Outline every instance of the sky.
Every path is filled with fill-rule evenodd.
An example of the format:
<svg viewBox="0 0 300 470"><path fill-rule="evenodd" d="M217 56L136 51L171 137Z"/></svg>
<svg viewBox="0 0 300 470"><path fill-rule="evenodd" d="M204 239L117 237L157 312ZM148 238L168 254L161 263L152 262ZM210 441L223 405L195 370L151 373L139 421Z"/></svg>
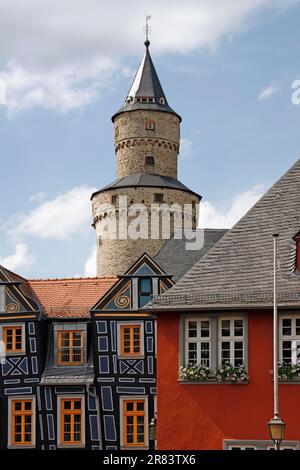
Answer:
<svg viewBox="0 0 300 470"><path fill-rule="evenodd" d="M300 156L300 100L295 98L300 78L300 0L169 0L148 2L140 0L106 2L101 0L3 0L0 4L0 159L1 166L0 219L0 263L28 278L95 276L95 232L92 226L90 194L116 179L111 117L122 105L144 52L144 26L146 12L151 14L150 52L169 103L182 118L178 179L203 197L200 209L200 226L230 228Z"/></svg>

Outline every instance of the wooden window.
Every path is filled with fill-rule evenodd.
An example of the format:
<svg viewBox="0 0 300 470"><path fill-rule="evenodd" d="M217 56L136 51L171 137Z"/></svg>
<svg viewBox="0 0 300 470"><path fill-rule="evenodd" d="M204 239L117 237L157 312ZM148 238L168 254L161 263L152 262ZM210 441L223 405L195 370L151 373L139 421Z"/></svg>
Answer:
<svg viewBox="0 0 300 470"><path fill-rule="evenodd" d="M34 417L33 400L28 399L13 399L11 402L11 417L12 421L11 430L11 446L24 446L28 445L29 446L33 444L33 421Z"/></svg>
<svg viewBox="0 0 300 470"><path fill-rule="evenodd" d="M211 367L211 328L209 319L201 318L203 319L186 319L186 357L185 359L186 365L202 365L207 367Z"/></svg>
<svg viewBox="0 0 300 470"><path fill-rule="evenodd" d="M139 281L139 308L141 308L147 304L151 299L152 291L152 279L150 278L141 278Z"/></svg>
<svg viewBox="0 0 300 470"><path fill-rule="evenodd" d="M136 356L142 354L142 343L141 324L124 324L120 326L121 342L121 356Z"/></svg>
<svg viewBox="0 0 300 470"><path fill-rule="evenodd" d="M288 365L294 364L295 365L300 363L300 316L293 315L287 316L285 315L280 317L280 332L279 336L280 344L280 362L284 363Z"/></svg>
<svg viewBox="0 0 300 470"><path fill-rule="evenodd" d="M83 365L83 331L58 331L58 365Z"/></svg>
<svg viewBox="0 0 300 470"><path fill-rule="evenodd" d="M244 364L244 320L240 318L232 319L234 318L221 318L219 324L219 361L220 365L221 365L227 362L231 364L235 367L237 367Z"/></svg>
<svg viewBox="0 0 300 470"><path fill-rule="evenodd" d="M6 353L10 353L11 354L16 353L16 354L24 352L23 328L25 327L21 326L10 326L8 327L3 327L3 338L5 350Z"/></svg>
<svg viewBox="0 0 300 470"><path fill-rule="evenodd" d="M83 436L82 423L83 419L82 406L82 398L66 398L61 400L60 404L61 416L61 445L81 445L83 442Z"/></svg>
<svg viewBox="0 0 300 470"><path fill-rule="evenodd" d="M124 400L123 405L123 412L124 434L124 447L141 447L145 446L146 442L146 413L145 400Z"/></svg>
<svg viewBox="0 0 300 470"><path fill-rule="evenodd" d="M154 156L145 156L145 163L146 165L150 165L153 166L155 162Z"/></svg>
<svg viewBox="0 0 300 470"><path fill-rule="evenodd" d="M147 130L154 131L155 129L155 122L153 121L146 121L145 125L145 129Z"/></svg>
<svg viewBox="0 0 300 470"><path fill-rule="evenodd" d="M163 194L161 193L155 193L154 196L154 202L157 203L163 203Z"/></svg>

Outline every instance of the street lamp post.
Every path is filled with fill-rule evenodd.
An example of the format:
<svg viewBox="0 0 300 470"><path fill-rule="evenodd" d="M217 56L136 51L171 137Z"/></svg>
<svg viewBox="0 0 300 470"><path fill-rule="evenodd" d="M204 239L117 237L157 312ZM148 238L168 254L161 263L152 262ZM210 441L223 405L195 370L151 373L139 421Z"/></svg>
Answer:
<svg viewBox="0 0 300 470"><path fill-rule="evenodd" d="M273 375L274 397L274 416L268 423L270 435L275 445L275 450L280 450L280 444L284 437L285 425L284 421L280 417L279 410L278 387L278 317L277 294L277 273L278 265L277 267L278 259L278 234L273 234L274 244L274 288L273 303L274 307L273 314Z"/></svg>

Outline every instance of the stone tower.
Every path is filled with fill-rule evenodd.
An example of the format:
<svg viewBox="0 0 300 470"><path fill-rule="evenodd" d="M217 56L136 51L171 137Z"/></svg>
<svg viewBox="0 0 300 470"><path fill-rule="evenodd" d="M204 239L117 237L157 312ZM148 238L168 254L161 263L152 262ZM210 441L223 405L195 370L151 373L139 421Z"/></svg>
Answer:
<svg viewBox="0 0 300 470"><path fill-rule="evenodd" d="M181 117L169 106L151 58L149 50L150 41L145 41L146 50L127 97L122 107L112 118L115 131L115 151L117 163L117 180L92 195L93 222L97 235L97 275L121 275L145 252L154 257L169 237L161 229L158 235L151 236L150 213L175 204L181 207L189 203L191 209L190 216L192 226L197 227L200 196L187 188L177 178L178 157L180 141L180 127ZM126 218L129 224L138 215L133 216L130 207L141 204L140 214L147 210L149 215L148 236L132 239L124 231L120 216ZM113 217L116 218L112 236L102 236ZM174 230L175 216L171 213L170 217L171 237Z"/></svg>

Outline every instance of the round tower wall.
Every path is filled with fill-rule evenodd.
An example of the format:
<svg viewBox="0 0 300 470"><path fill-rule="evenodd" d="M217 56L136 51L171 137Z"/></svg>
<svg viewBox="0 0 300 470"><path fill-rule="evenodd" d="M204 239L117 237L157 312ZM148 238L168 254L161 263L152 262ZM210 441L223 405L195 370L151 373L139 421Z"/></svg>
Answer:
<svg viewBox="0 0 300 470"><path fill-rule="evenodd" d="M118 178L139 173L155 173L172 177L177 179L177 163L179 150L180 134L180 120L176 115L165 112L160 112L149 110L138 110L121 113L114 118L115 133L115 149L117 160L117 174ZM146 157L153 157L153 163Z"/></svg>

